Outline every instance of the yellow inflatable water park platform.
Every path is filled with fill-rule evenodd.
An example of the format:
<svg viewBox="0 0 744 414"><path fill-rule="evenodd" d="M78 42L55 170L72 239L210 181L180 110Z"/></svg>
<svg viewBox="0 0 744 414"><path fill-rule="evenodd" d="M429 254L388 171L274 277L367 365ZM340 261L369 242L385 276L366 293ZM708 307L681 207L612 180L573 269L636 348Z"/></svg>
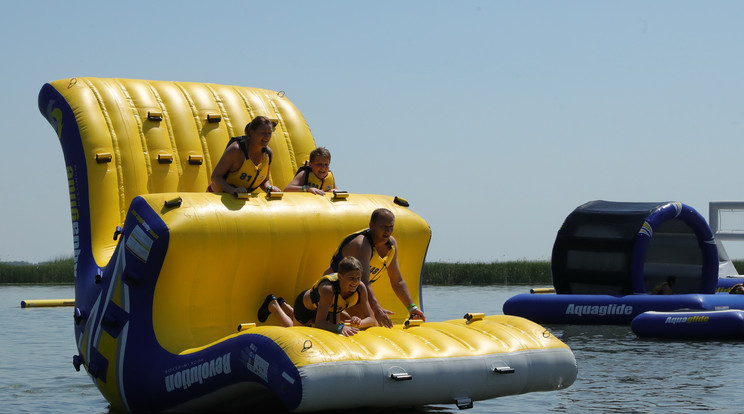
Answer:
<svg viewBox="0 0 744 414"><path fill-rule="evenodd" d="M74 331L79 353L72 359L76 368L85 370L114 410L132 412L179 412L219 410L250 406L257 401L269 401L294 412L343 408L455 404L462 409L479 400L537 391L551 391L571 386L578 372L572 350L542 327L518 316L468 314L464 319L440 322L394 319L394 328L373 327L349 337L310 327L282 328L273 316L262 324L255 313L268 293L291 299L322 275L341 239L368 226L371 211L384 206L396 215L395 237L402 253L398 262L414 301L426 308L421 293L421 274L431 234L428 223L410 209L404 199L394 196L348 193L255 193L242 197L205 191L212 171L231 137L243 135L244 126L257 115L265 115L278 123L270 144L273 151L270 182L283 189L317 146L302 115L283 93L263 89L202 83L73 77L44 84L39 95L39 109L55 130L63 149L69 188L75 263ZM378 300L397 315L408 315L387 282L374 285ZM327 384L342 384L361 391L328 398Z"/></svg>

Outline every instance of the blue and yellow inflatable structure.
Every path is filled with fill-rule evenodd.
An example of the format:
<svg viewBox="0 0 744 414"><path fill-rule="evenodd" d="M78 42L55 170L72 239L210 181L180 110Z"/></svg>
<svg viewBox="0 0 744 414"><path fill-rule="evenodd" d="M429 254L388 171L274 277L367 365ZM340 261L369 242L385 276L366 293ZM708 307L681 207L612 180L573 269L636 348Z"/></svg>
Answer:
<svg viewBox="0 0 744 414"><path fill-rule="evenodd" d="M556 390L572 385L578 370L571 350L539 325L518 317L471 314L460 320L403 324L406 311L386 282L376 283L375 290L380 301L396 313L394 329L374 327L348 338L310 327L281 328L271 316L263 325L256 320L256 311L268 292L290 298L313 283L325 270L337 245L347 235L368 226L370 213L379 206L392 210L396 217L395 235L401 251L399 265L415 302L426 305L421 296L421 273L431 234L428 224L397 197L363 194L255 193L243 198L205 192L213 166L219 159L230 137L241 135L245 124L259 114L278 121L270 146L274 151L270 182L283 188L316 146L304 117L282 93L263 89L200 83L71 77L43 85L39 97L39 109L54 128L64 152L69 189L74 241L75 283L74 331L79 353L72 359L77 368L86 370L114 410L138 412L211 410L252 405L256 401L269 399L293 412L339 408L453 403L465 408L477 400L536 391ZM343 384L351 392L329 396L327 384Z"/></svg>
<svg viewBox="0 0 744 414"><path fill-rule="evenodd" d="M607 324L630 325L634 318L648 311L670 312L681 309L698 310L744 309L744 295L715 294L718 283L718 250L714 235L704 218L692 207L680 202L620 202L594 200L577 207L565 220L557 234L551 257L551 271L555 294L521 294L508 299L503 306L504 314L524 317L539 323L580 324ZM672 294L654 294L655 288L665 283L672 283Z"/></svg>

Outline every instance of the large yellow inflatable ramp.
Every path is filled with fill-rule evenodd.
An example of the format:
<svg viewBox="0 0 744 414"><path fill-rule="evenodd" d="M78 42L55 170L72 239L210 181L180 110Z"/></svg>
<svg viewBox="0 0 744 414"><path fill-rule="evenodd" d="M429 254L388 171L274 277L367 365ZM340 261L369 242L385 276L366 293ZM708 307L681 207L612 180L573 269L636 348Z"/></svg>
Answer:
<svg viewBox="0 0 744 414"><path fill-rule="evenodd" d="M337 408L453 403L464 409L474 401L527 392L556 390L572 385L578 371L571 349L538 325L518 317L471 315L461 320L404 324L400 317L392 329L374 327L348 338L315 328L276 326L272 318L260 325L255 314L267 293L293 298L324 272L338 243L348 234L367 227L372 210L384 206L395 213L400 267L414 300L421 305L421 273L431 233L428 224L399 197L361 194L257 193L244 198L205 192L212 171L231 136L240 136L246 124L260 114L278 121L272 141L271 183L281 188L286 185L316 146L303 116L282 93L261 89L198 83L89 78L71 78L44 84L39 95L39 109L55 130L63 149L69 188L75 251L75 336L80 353L72 359L77 370L83 366L114 410L141 412L210 410L253 405L257 400L274 401L289 410L307 411ZM374 288L382 303L398 315L408 314L386 282L379 282ZM342 384L352 391L329 399L329 384Z"/></svg>

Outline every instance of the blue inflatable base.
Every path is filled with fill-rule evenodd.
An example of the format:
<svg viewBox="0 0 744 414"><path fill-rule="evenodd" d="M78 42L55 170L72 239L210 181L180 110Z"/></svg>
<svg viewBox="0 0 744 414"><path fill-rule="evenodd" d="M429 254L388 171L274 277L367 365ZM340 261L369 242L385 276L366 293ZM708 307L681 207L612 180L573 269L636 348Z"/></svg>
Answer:
<svg viewBox="0 0 744 414"><path fill-rule="evenodd" d="M727 310L708 311L644 312L632 320L631 329L636 335L642 338L676 339L739 340L744 339L744 310L731 309Z"/></svg>
<svg viewBox="0 0 744 414"><path fill-rule="evenodd" d="M682 309L699 310L744 309L744 295L714 294L647 295L637 294L620 296L604 295L564 294L535 294L525 293L510 298L503 305L504 314L523 317L540 324L628 325L640 314L650 311L664 311L669 312Z"/></svg>

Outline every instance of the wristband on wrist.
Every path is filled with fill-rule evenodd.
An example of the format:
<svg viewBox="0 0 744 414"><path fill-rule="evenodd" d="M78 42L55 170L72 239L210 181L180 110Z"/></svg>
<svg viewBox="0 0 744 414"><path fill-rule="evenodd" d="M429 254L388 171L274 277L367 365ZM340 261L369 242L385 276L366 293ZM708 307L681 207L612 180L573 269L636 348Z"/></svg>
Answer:
<svg viewBox="0 0 744 414"><path fill-rule="evenodd" d="M343 329L344 325L345 324L341 323L337 326L337 333L341 333L342 329Z"/></svg>
<svg viewBox="0 0 744 414"><path fill-rule="evenodd" d="M408 306L408 311L411 312L413 310L418 309L418 306L414 303L412 303L412 304Z"/></svg>
<svg viewBox="0 0 744 414"><path fill-rule="evenodd" d="M306 192L307 191L306 186L307 185L303 185L302 188L302 192Z"/></svg>

